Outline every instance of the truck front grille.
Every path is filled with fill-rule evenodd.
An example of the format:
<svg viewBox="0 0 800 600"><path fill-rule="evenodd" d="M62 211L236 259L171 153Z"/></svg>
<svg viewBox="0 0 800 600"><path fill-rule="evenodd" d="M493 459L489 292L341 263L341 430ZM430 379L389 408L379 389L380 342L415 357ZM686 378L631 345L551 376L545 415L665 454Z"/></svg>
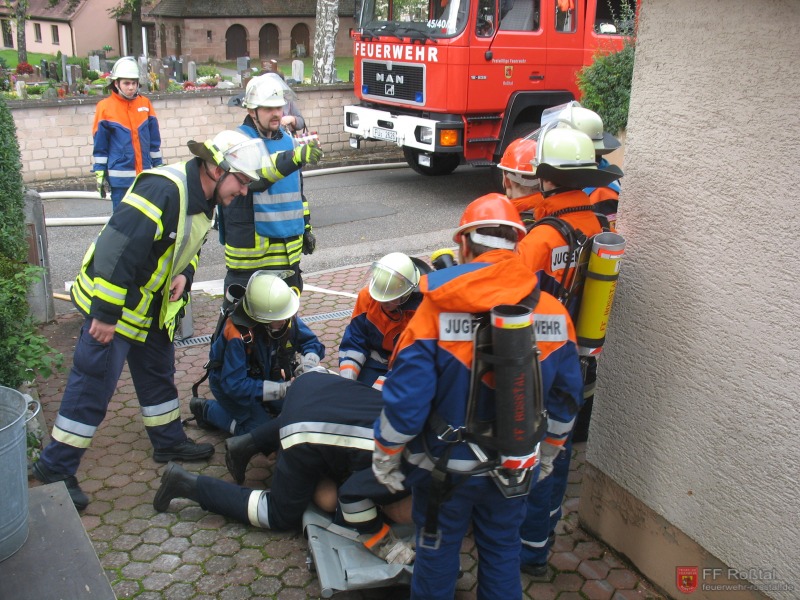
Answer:
<svg viewBox="0 0 800 600"><path fill-rule="evenodd" d="M369 61L365 60L362 64L362 96L390 100L397 102L418 105L423 105L425 100L425 66L417 64Z"/></svg>

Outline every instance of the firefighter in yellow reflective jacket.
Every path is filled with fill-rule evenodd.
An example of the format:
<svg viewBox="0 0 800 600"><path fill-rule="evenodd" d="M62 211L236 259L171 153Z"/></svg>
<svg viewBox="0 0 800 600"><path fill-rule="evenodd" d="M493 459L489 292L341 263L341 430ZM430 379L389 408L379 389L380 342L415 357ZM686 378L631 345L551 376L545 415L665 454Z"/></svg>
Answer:
<svg viewBox="0 0 800 600"><path fill-rule="evenodd" d="M174 382L174 348L172 340L176 317L185 306L201 248L211 224L211 216L215 205L227 205L238 195L246 193L247 185L258 178L264 155L263 147L237 131L224 131L205 143L189 142L189 148L198 158L140 173L84 258L82 267L71 290L72 300L85 318L74 352L74 362L52 432L52 440L33 467L34 476L45 484L63 480L77 509L84 509L89 502L75 478L82 457L105 415L126 359L141 408L144 425L153 447L154 461L207 459L215 452L212 444L197 444L187 438L181 426L178 394Z"/></svg>
<svg viewBox="0 0 800 600"><path fill-rule="evenodd" d="M253 273L259 270L276 271L299 294L302 290L300 255L313 253L315 246L308 205L302 194L302 181L299 170L307 163L316 164L322 156L322 151L315 142L297 146L296 140L281 126L288 87L277 78L269 75L261 75L251 79L247 86L242 104L249 113L238 129L248 136L261 142L273 161L272 172L265 171L260 182L251 186L248 194L228 207L219 210L220 240L224 245L226 266L225 289L235 282L245 287Z"/></svg>

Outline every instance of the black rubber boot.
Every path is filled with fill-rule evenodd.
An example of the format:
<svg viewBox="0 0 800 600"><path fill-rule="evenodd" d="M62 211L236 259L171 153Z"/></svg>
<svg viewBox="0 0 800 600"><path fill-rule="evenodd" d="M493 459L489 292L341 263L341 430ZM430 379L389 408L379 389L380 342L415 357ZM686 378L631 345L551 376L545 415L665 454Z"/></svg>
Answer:
<svg viewBox="0 0 800 600"><path fill-rule="evenodd" d="M167 510L172 499L177 498L186 498L199 503L199 497L197 491L197 483L198 475L189 472L184 469L175 463L170 462L166 467L162 475L161 484L155 495L153 502L154 509L159 512L163 512Z"/></svg>
<svg viewBox="0 0 800 600"><path fill-rule="evenodd" d="M41 482L46 484L64 481L70 497L78 511L82 511L88 506L89 500L80 487L75 476L71 475L66 475L54 472L45 466L41 461L36 461L32 467L32 472L35 478Z"/></svg>
<svg viewBox="0 0 800 600"><path fill-rule="evenodd" d="M245 472L249 462L252 457L260 452L252 433L248 433L239 436L228 438L225 443L226 445L226 452L225 461L227 469L238 485L242 484L245 478Z"/></svg>
<svg viewBox="0 0 800 600"><path fill-rule="evenodd" d="M192 414L198 427L205 430L213 430L217 428L205 419L207 400L197 397L192 397L189 404L190 411Z"/></svg>
<svg viewBox="0 0 800 600"><path fill-rule="evenodd" d="M186 461L203 460L209 458L213 455L215 450L213 445L209 443L197 443L188 438L184 442L171 447L155 449L153 455L153 461L164 463L175 460L182 460Z"/></svg>

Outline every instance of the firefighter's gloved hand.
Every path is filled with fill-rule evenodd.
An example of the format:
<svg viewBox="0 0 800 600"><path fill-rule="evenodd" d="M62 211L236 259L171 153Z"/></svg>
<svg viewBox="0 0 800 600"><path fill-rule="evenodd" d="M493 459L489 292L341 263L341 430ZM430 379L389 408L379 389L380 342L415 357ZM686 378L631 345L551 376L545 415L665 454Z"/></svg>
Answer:
<svg viewBox="0 0 800 600"><path fill-rule="evenodd" d="M97 190L101 198L105 199L106 197L105 179L106 175L106 171L95 171Z"/></svg>
<svg viewBox="0 0 800 600"><path fill-rule="evenodd" d="M403 482L406 476L402 473L401 467L402 451L405 446L396 446L389 449L385 448L376 439L373 454L372 469L377 480L384 485L393 493L399 492L404 490Z"/></svg>
<svg viewBox="0 0 800 600"><path fill-rule="evenodd" d="M563 448L555 445L544 442L542 442L540 446L540 470L538 480L539 482L552 473L554 460L558 457Z"/></svg>
<svg viewBox="0 0 800 600"><path fill-rule="evenodd" d="M317 143L313 142L301 145L295 148L293 152L293 162L297 165L302 166L306 164L317 164L323 156L323 152Z"/></svg>
<svg viewBox="0 0 800 600"><path fill-rule="evenodd" d="M309 228L304 231L303 237L303 242L302 251L304 255L310 255L314 253L316 246L316 238L311 229Z"/></svg>
<svg viewBox="0 0 800 600"><path fill-rule="evenodd" d="M294 376L297 377L304 373L308 372L318 366L320 361L320 357L314 353L308 353L303 356L301 363L296 368L294 372Z"/></svg>
<svg viewBox="0 0 800 600"><path fill-rule="evenodd" d="M415 551L410 543L398 538L391 529L388 524L384 524L380 531L374 534L362 534L358 538L370 552L389 563L390 564L410 564L414 561L415 555Z"/></svg>
<svg viewBox="0 0 800 600"><path fill-rule="evenodd" d="M268 380L263 381L263 398L262 396L263 402L280 400L284 398L288 390L290 382L276 382Z"/></svg>

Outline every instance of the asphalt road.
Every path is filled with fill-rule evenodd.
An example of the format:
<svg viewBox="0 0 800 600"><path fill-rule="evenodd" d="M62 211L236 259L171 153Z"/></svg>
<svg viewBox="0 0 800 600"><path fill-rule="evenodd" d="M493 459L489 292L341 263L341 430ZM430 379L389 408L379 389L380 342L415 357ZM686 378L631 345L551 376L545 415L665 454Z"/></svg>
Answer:
<svg viewBox="0 0 800 600"><path fill-rule="evenodd" d="M304 256L301 262L303 271L310 273L327 269L370 262L391 251L423 256L440 247L454 247L451 237L465 206L472 200L493 190L489 170L463 166L447 177L427 177L419 175L406 167L357 171L334 174L309 173L305 178L305 191L311 205L312 221L317 239L317 251L312 255ZM63 293L65 282L74 280L84 254L101 227L97 226L47 227L51 279L53 292ZM111 203L107 200L44 200L45 218L109 216ZM223 252L212 232L204 248L195 282L223 279L225 273ZM73 310L71 303L56 299L56 312L60 314Z"/></svg>

